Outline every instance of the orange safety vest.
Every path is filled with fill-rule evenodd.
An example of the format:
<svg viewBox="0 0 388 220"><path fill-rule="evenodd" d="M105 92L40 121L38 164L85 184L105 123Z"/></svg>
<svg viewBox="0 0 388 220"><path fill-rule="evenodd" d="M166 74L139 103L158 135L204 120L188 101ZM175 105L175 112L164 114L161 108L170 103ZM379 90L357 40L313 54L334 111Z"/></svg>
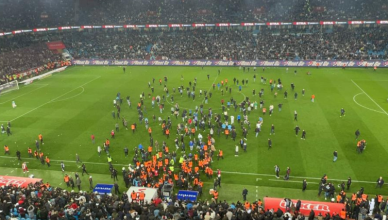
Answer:
<svg viewBox="0 0 388 220"><path fill-rule="evenodd" d="M145 194L142 192L139 193L139 198L140 200L144 200Z"/></svg>
<svg viewBox="0 0 388 220"><path fill-rule="evenodd" d="M152 146L149 146L148 148L148 152L150 152L151 154L152 150Z"/></svg>
<svg viewBox="0 0 388 220"><path fill-rule="evenodd" d="M228 135L229 135L229 130L227 129L225 129L225 134Z"/></svg>
<svg viewBox="0 0 388 220"><path fill-rule="evenodd" d="M7 146L4 147L5 151L9 151L9 147Z"/></svg>
<svg viewBox="0 0 388 220"><path fill-rule="evenodd" d="M41 134L38 136L40 141L41 139L42 141L43 136Z"/></svg>
<svg viewBox="0 0 388 220"><path fill-rule="evenodd" d="M340 218L342 219L346 219L346 211L341 211L340 214Z"/></svg>
<svg viewBox="0 0 388 220"><path fill-rule="evenodd" d="M32 153L32 149L29 148L28 151L29 155L30 154Z"/></svg>
<svg viewBox="0 0 388 220"><path fill-rule="evenodd" d="M223 151L221 149L219 152L219 156L223 156Z"/></svg>
<svg viewBox="0 0 388 220"><path fill-rule="evenodd" d="M150 127L148 130L149 133L152 133L152 129Z"/></svg>
<svg viewBox="0 0 388 220"><path fill-rule="evenodd" d="M65 176L64 179L64 180L66 183L69 182L69 176Z"/></svg>
<svg viewBox="0 0 388 220"><path fill-rule="evenodd" d="M131 195L132 200L135 200L137 198L137 194L134 192L132 192Z"/></svg>
<svg viewBox="0 0 388 220"><path fill-rule="evenodd" d="M244 205L246 210L250 208L250 204L247 200Z"/></svg>
<svg viewBox="0 0 388 220"><path fill-rule="evenodd" d="M216 190L213 194L214 199L218 199L218 196L219 194Z"/></svg>

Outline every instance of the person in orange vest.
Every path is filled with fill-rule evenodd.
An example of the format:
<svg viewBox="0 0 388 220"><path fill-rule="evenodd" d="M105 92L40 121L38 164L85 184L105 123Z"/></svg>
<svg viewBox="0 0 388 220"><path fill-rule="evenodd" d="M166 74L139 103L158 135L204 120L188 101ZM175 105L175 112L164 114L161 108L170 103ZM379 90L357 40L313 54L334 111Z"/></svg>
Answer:
<svg viewBox="0 0 388 220"><path fill-rule="evenodd" d="M218 202L218 198L219 194L216 189L215 191L214 189L213 196L213 197L216 202L217 204Z"/></svg>
<svg viewBox="0 0 388 220"><path fill-rule="evenodd" d="M150 126L148 129L149 136L151 137L152 135L152 130Z"/></svg>
<svg viewBox="0 0 388 220"><path fill-rule="evenodd" d="M217 160L219 160L220 156L223 160L224 159L223 156L223 151L221 150L220 149L218 155Z"/></svg>
<svg viewBox="0 0 388 220"><path fill-rule="evenodd" d="M167 137L167 140L169 138L170 130L167 128L165 132L165 133Z"/></svg>
<svg viewBox="0 0 388 220"><path fill-rule="evenodd" d="M228 139L229 133L229 131L226 127L225 131L226 139Z"/></svg>
<svg viewBox="0 0 388 220"><path fill-rule="evenodd" d="M377 206L375 207L379 207L381 202L383 201L383 196L381 195L376 195L376 197L375 201L377 201Z"/></svg>
<svg viewBox="0 0 388 220"><path fill-rule="evenodd" d="M66 183L67 187L70 187L69 178L70 177L66 174L65 173L64 182Z"/></svg>
<svg viewBox="0 0 388 220"><path fill-rule="evenodd" d="M8 154L9 155L10 155L9 148L6 144L4 147L4 155Z"/></svg>
<svg viewBox="0 0 388 220"><path fill-rule="evenodd" d="M357 198L357 194L355 193L353 193L351 199L351 203L354 204L355 204Z"/></svg>
<svg viewBox="0 0 388 220"><path fill-rule="evenodd" d="M377 69L377 66L374 66L374 71L378 70Z"/></svg>
<svg viewBox="0 0 388 220"><path fill-rule="evenodd" d="M46 156L45 161L48 167L50 167L50 160L48 156Z"/></svg>
<svg viewBox="0 0 388 220"><path fill-rule="evenodd" d="M139 193L139 198L140 204L144 204L145 197L145 193L142 191L140 192Z"/></svg>
<svg viewBox="0 0 388 220"><path fill-rule="evenodd" d="M43 138L42 134L39 134L38 137L40 141L41 145L44 145L43 140Z"/></svg>
<svg viewBox="0 0 388 220"><path fill-rule="evenodd" d="M194 138L195 135L195 131L196 131L194 127L191 129L191 133Z"/></svg>
<svg viewBox="0 0 388 220"><path fill-rule="evenodd" d="M340 212L340 218L344 220L346 219L346 213L345 209L341 209L343 210Z"/></svg>
<svg viewBox="0 0 388 220"><path fill-rule="evenodd" d="M136 201L138 197L137 193L134 191L131 193L131 198L132 202L131 200L132 203L136 202Z"/></svg>
<svg viewBox="0 0 388 220"><path fill-rule="evenodd" d="M251 209L250 208L250 203L247 201L246 200L244 204L245 210Z"/></svg>
<svg viewBox="0 0 388 220"><path fill-rule="evenodd" d="M30 159L32 156L32 150L29 146L28 148L28 152Z"/></svg>
<svg viewBox="0 0 388 220"><path fill-rule="evenodd" d="M314 102L315 101L315 97L314 93L311 97L311 101Z"/></svg>
<svg viewBox="0 0 388 220"><path fill-rule="evenodd" d="M136 125L135 123L131 125L131 130L132 128L133 133L135 133Z"/></svg>
<svg viewBox="0 0 388 220"><path fill-rule="evenodd" d="M39 155L36 149L34 152L34 157L35 155L36 159L39 159Z"/></svg>

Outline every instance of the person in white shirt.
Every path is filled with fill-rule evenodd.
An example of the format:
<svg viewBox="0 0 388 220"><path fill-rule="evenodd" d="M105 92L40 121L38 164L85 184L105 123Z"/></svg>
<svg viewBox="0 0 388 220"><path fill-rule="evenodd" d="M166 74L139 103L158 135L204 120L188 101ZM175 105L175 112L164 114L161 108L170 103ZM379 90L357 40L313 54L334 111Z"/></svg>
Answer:
<svg viewBox="0 0 388 220"><path fill-rule="evenodd" d="M101 150L102 150L100 145L99 147L98 145L97 150L100 158L101 154Z"/></svg>
<svg viewBox="0 0 388 220"><path fill-rule="evenodd" d="M28 172L29 172L26 162L24 162L23 161L22 166L23 173Z"/></svg>

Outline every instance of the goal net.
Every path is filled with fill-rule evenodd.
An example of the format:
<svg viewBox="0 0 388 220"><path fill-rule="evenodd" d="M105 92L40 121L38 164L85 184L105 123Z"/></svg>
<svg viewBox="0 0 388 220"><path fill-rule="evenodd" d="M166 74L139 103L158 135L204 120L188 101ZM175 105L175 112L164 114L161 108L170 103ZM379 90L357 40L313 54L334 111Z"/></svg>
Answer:
<svg viewBox="0 0 388 220"><path fill-rule="evenodd" d="M19 89L18 82L19 81L16 80L12 81L2 85L0 85L0 95L1 95L8 92L15 90L18 90Z"/></svg>

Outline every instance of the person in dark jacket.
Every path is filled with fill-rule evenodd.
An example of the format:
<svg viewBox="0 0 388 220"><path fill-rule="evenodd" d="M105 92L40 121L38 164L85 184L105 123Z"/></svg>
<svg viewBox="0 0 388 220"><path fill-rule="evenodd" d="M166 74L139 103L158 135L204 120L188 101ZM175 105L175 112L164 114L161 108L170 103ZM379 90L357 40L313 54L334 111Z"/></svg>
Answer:
<svg viewBox="0 0 388 220"><path fill-rule="evenodd" d="M305 191L307 187L307 183L306 179L304 179L302 185L302 191L304 192Z"/></svg>
<svg viewBox="0 0 388 220"><path fill-rule="evenodd" d="M315 217L315 213L313 209L311 209L308 219L309 220L314 220Z"/></svg>

